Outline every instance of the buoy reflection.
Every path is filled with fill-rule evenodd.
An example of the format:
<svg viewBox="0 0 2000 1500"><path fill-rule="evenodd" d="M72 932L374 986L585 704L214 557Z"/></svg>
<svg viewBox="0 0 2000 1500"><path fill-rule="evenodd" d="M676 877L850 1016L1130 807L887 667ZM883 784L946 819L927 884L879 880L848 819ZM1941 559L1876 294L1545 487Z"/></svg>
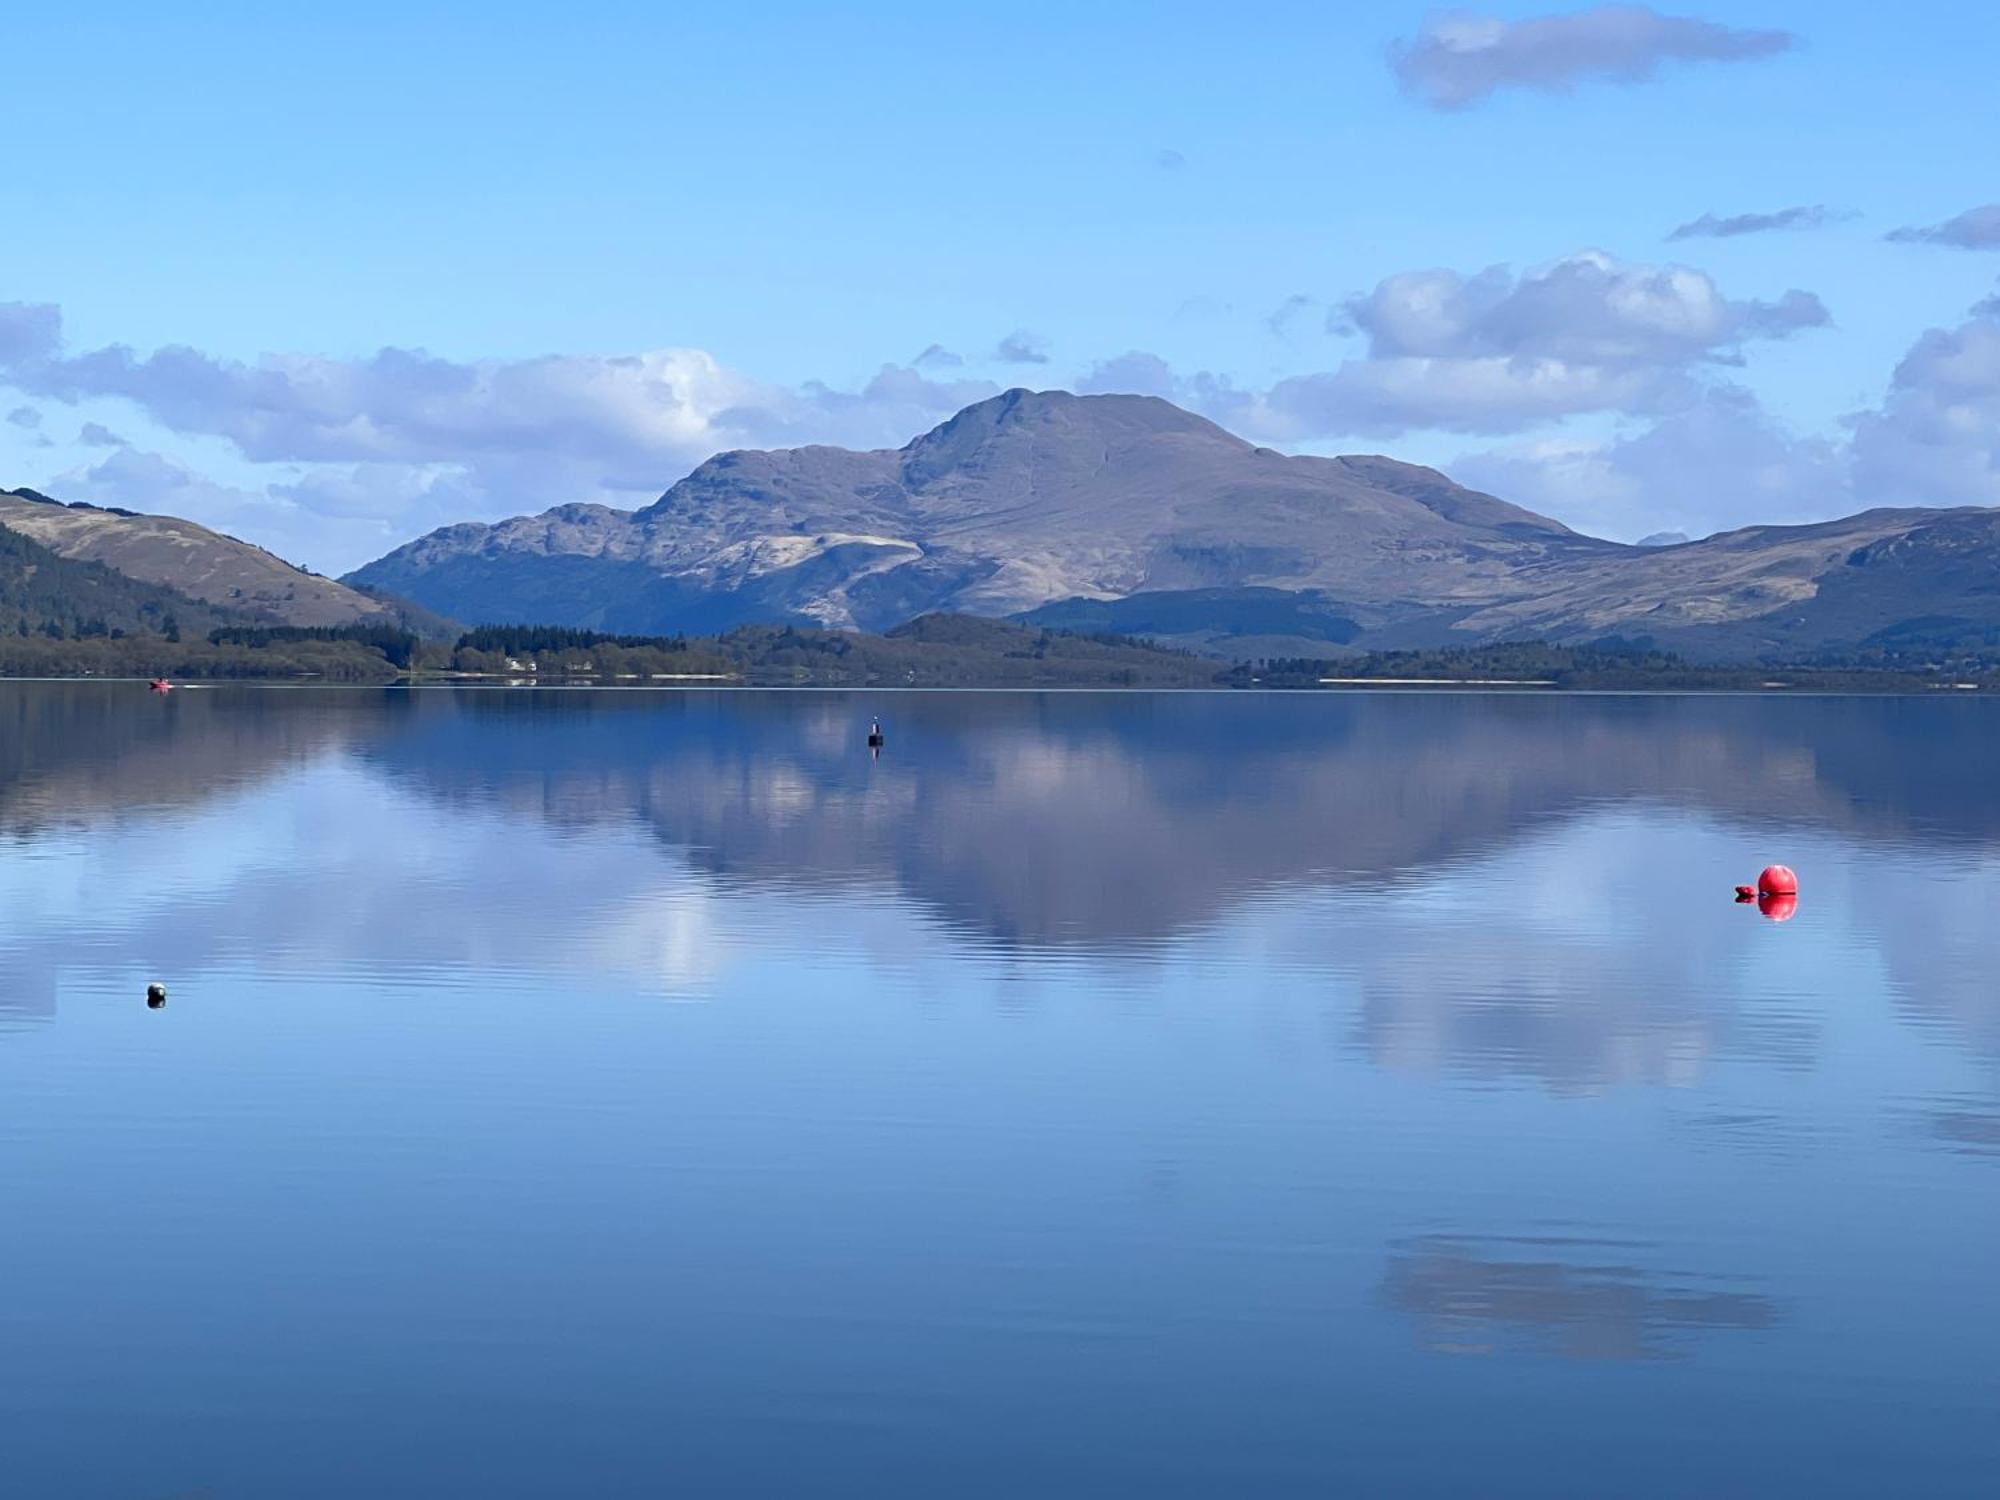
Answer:
<svg viewBox="0 0 2000 1500"><path fill-rule="evenodd" d="M1761 915L1772 921L1781 922L1789 920L1795 915L1798 905L1798 896L1794 893L1767 892L1757 896L1757 906Z"/></svg>

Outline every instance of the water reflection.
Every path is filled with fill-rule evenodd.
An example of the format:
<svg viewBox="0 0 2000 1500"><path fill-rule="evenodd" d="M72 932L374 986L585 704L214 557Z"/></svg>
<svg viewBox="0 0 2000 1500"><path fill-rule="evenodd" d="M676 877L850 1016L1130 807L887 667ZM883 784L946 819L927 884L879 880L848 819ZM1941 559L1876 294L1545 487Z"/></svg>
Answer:
<svg viewBox="0 0 2000 1500"><path fill-rule="evenodd" d="M1881 965L1910 1021L2000 1053L2000 1005L1985 978L1983 913L2000 890L2000 800L1966 780L1991 705L1967 701L909 694L888 699L897 755L873 760L865 738L883 700L839 694L188 691L162 701L124 687L13 686L0 696L0 829L43 866L14 865L4 951L14 1013L47 1015L64 966L258 961L295 969L363 963L440 984L482 971L598 971L697 996L727 972L759 919L871 943L877 959L927 963L935 926L979 954L1178 964L1190 947L1241 948L1249 970L1320 975L1347 1043L1381 1067L1410 1075L1531 1080L1562 1093L1630 1083L1682 1087L1732 1057L1798 1070L1821 1049L1820 989L1836 944ZM1734 879L1774 851L1814 861L1793 964L1746 988L1742 977L1769 950L1753 924L1716 920ZM109 833L65 845L57 830L100 826ZM1921 860L1924 881L1885 878Z"/></svg>
<svg viewBox="0 0 2000 1500"><path fill-rule="evenodd" d="M108 820L194 808L379 733L395 718L396 701L382 696L192 688L164 698L150 696L141 684L0 684L0 843Z"/></svg>
<svg viewBox="0 0 2000 1500"><path fill-rule="evenodd" d="M1886 700L1579 699L1368 697L914 695L897 699L898 756L877 766L862 753L866 698L833 694L633 696L486 694L422 703L397 734L368 744L387 771L451 802L490 800L561 823L636 819L720 874L793 882L883 880L987 937L1033 945L1154 938L1214 917L1248 892L1302 880L1365 884L1408 880L1593 807L1634 802L1703 809L1757 827L1830 827L1868 838L1981 848L2000 840L2000 798L1968 797L1964 756L1912 757L1910 749L1978 729L1987 705ZM1726 893L1731 871L1704 875ZM1580 888L1601 872L1578 870Z"/></svg>
<svg viewBox="0 0 2000 1500"><path fill-rule="evenodd" d="M1783 1450L1800 1492L1974 1494L1995 1464L1991 1163L2000 1155L1999 796L1973 777L1993 710L1983 704L1733 700L187 691L0 688L0 1276L25 1292L0 1312L0 1448L33 1493L454 1494L1719 1494ZM1783 925L1735 908L1731 885L1777 857L1800 867L1809 897ZM331 1434L322 1480L300 1473L305 1430ZM338 1441L355 1430L394 1436L358 1458ZM893 752L868 754L877 711Z"/></svg>
<svg viewBox="0 0 2000 1500"><path fill-rule="evenodd" d="M1928 1114L1925 1123L1932 1138L1953 1151L1976 1156L2000 1157L2000 1108L1962 1103L1955 1106L1936 1109Z"/></svg>
<svg viewBox="0 0 2000 1500"><path fill-rule="evenodd" d="M648 829L716 875L794 884L886 883L984 938L1033 946L1156 939L1213 919L1253 892L1296 883L1377 885L1411 881L1596 809L1660 805L1708 812L1749 829L1827 829L1896 847L1918 842L1969 855L2000 844L2000 804L1965 751L1993 718L1979 701L1336 696L915 694L893 697L898 756L876 763L864 751L871 701L865 694L191 691L161 702L127 689L12 684L0 698L0 825L20 834L43 824L198 803L341 750L444 807L492 806L562 828L625 822ZM1578 900L1598 903L1607 866L1573 870ZM1713 869L1701 878L1720 893L1738 872Z"/></svg>
<svg viewBox="0 0 2000 1500"><path fill-rule="evenodd" d="M1447 1354L1494 1354L1524 1347L1582 1359L1654 1359L1684 1355L1692 1338L1716 1332L1767 1330L1779 1322L1778 1308L1769 1298L1704 1277L1646 1269L1634 1261L1652 1247L1628 1242L1550 1236L1478 1238L1431 1234L1402 1242L1393 1249L1382 1290L1386 1303L1416 1320L1426 1349Z"/></svg>

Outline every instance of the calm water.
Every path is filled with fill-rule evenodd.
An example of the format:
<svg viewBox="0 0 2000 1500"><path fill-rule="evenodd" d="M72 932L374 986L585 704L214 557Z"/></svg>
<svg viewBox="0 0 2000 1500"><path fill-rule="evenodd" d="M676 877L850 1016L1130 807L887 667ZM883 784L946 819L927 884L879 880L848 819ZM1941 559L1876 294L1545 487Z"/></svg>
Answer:
<svg viewBox="0 0 2000 1500"><path fill-rule="evenodd" d="M0 684L0 1489L36 1500L521 1497L1991 1496L2000 1448L2000 704L1951 700L312 692ZM1729 888L1777 857L1799 868L1806 894L1789 923L1731 904ZM861 744L874 710L891 733L879 762Z"/></svg>

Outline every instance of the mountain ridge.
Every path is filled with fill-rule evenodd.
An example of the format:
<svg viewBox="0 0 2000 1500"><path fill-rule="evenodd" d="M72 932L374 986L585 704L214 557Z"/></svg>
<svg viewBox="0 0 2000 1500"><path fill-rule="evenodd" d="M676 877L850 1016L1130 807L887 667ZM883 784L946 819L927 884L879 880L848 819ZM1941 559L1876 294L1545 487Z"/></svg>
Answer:
<svg viewBox="0 0 2000 1500"><path fill-rule="evenodd" d="M1120 631L1224 657L1332 654L1530 640L1582 645L1612 642L1717 660L2000 649L2000 509L1897 506L1794 526L1750 525L1697 540L1633 546L1591 537L1431 469L1382 455L1290 456L1251 443L1157 397L1013 391L969 407L898 449L731 450L714 456L638 511L576 501L496 522L458 522L415 539L336 583L186 520L54 501L34 491L0 492L0 528L235 615L313 627L412 618L404 599L467 623L559 625L636 634L712 634L755 623L884 631L937 612L1023 620L1042 627Z"/></svg>
<svg viewBox="0 0 2000 1500"><path fill-rule="evenodd" d="M76 502L67 504L33 490L0 491L0 525L71 561L98 563L140 583L170 589L226 614L307 627L347 625L395 618L394 607L334 580L312 573L265 549L181 518Z"/></svg>
<svg viewBox="0 0 2000 1500"><path fill-rule="evenodd" d="M878 630L931 610L1010 616L1070 597L1119 597L1146 590L1250 585L1319 589L1366 604L1397 606L1414 586L1431 602L1493 600L1516 569L1551 556L1623 550L1429 470L1382 456L1297 457L1254 445L1157 397L1014 391L967 408L898 450L736 450L716 455L637 512L571 505L482 527L455 526L418 539L348 576L463 617L564 606L578 623L636 629L708 628L759 618ZM564 596L586 574L598 585L588 596Z"/></svg>

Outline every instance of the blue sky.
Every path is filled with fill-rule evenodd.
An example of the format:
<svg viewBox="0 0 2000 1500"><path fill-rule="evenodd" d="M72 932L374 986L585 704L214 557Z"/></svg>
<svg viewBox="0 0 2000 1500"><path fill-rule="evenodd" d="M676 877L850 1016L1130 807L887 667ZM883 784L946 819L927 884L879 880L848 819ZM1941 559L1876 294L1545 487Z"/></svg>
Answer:
<svg viewBox="0 0 2000 1500"><path fill-rule="evenodd" d="M1880 503L2000 503L2000 341L1970 309L2000 289L2000 234L1961 245L1886 239L2000 201L1999 15L1966 5L1711 4L1687 11L1543 4L1445 14L1424 6L1213 5L349 7L303 16L268 7L53 6L10 20L6 189L0 328L0 484L194 515L328 571L350 567L434 525L584 499L640 505L715 448L814 441L898 444L983 392L1017 384L1164 393L1258 440L1304 452L1383 451L1427 462L1609 536L1809 518ZM1667 240L1692 219L1825 207L1820 227ZM1405 318L1440 295L1467 304L1453 329L1410 338ZM1429 68L1425 42L1473 55L1470 73ZM429 355L384 368L383 348Z"/></svg>

